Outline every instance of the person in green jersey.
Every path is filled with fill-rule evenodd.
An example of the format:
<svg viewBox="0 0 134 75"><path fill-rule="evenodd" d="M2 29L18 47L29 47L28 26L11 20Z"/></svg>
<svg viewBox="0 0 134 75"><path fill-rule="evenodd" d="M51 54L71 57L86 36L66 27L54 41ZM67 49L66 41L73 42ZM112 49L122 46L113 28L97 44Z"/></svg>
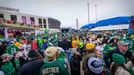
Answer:
<svg viewBox="0 0 134 75"><path fill-rule="evenodd" d="M47 58L48 59L44 61L44 65L41 67L40 71L40 75L69 75L69 73L67 69L65 68L67 68L63 62L59 60L57 60L58 52L57 48L55 47L50 47L46 49L45 52Z"/></svg>
<svg viewBox="0 0 134 75"><path fill-rule="evenodd" d="M134 54L133 54L130 62L129 60L126 65L127 69L131 75L134 75Z"/></svg>
<svg viewBox="0 0 134 75"><path fill-rule="evenodd" d="M131 37L131 34L127 34L126 39L123 40L125 40L129 43L128 47L131 52L133 52L134 50L134 41Z"/></svg>
<svg viewBox="0 0 134 75"><path fill-rule="evenodd" d="M2 64L1 69L4 73L6 75L15 75L16 71L15 73L15 69L13 65L10 60L12 56L6 53L5 52L2 56L1 54Z"/></svg>
<svg viewBox="0 0 134 75"><path fill-rule="evenodd" d="M18 47L15 45L13 41L10 43L12 43L9 47L8 45L6 52L10 54L11 55L12 55L18 51Z"/></svg>
<svg viewBox="0 0 134 75"><path fill-rule="evenodd" d="M58 51L57 61L58 60L59 60L63 62L67 67L68 72L70 73L71 69L70 71L70 65L68 59L66 57L65 51L60 47L56 47Z"/></svg>
<svg viewBox="0 0 134 75"><path fill-rule="evenodd" d="M38 42L38 46L39 50L42 50L43 48L43 39L39 38L38 37L38 41L36 42Z"/></svg>

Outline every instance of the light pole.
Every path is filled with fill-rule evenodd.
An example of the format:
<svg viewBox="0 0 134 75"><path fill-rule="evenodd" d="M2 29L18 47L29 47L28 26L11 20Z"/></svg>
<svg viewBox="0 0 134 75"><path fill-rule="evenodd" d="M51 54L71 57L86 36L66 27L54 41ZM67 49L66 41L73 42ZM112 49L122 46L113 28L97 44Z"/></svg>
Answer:
<svg viewBox="0 0 134 75"><path fill-rule="evenodd" d="M76 19L76 27L78 31L78 27L79 23L78 25L78 19Z"/></svg>
<svg viewBox="0 0 134 75"><path fill-rule="evenodd" d="M90 23L90 10L89 5L90 5L88 1L87 5L88 15L88 23Z"/></svg>
<svg viewBox="0 0 134 75"><path fill-rule="evenodd" d="M97 6L99 5L95 4L95 13L96 23L97 21Z"/></svg>

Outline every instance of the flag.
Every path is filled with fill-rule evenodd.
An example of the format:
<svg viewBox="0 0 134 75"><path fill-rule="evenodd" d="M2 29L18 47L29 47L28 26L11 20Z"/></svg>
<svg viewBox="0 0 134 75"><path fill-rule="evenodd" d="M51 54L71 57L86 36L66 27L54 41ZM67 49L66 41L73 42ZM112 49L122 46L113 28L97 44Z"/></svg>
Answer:
<svg viewBox="0 0 134 75"><path fill-rule="evenodd" d="M134 33L134 16L132 16L130 20L130 22L128 32L130 33Z"/></svg>
<svg viewBox="0 0 134 75"><path fill-rule="evenodd" d="M49 30L46 28L44 30L44 37L47 37L48 35Z"/></svg>
<svg viewBox="0 0 134 75"><path fill-rule="evenodd" d="M4 23L3 22L3 19L1 17L0 19L0 24Z"/></svg>

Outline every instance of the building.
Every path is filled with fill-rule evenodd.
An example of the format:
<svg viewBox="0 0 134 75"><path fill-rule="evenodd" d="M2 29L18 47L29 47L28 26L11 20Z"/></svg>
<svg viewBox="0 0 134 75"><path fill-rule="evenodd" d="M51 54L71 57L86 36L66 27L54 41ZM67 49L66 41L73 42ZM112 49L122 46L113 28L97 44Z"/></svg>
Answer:
<svg viewBox="0 0 134 75"><path fill-rule="evenodd" d="M61 27L60 30L62 32L69 32L73 29L70 27Z"/></svg>
<svg viewBox="0 0 134 75"><path fill-rule="evenodd" d="M4 26L0 26L3 27L7 28L7 31L13 30L17 30L22 31L20 30L25 31L32 31L36 30L36 32L40 32L41 31L43 32L44 29L48 29L51 33L51 31L54 32L59 32L60 30L60 28L61 22L56 19L48 17L37 16L35 15L20 13L18 9L4 7L0 7L0 24Z"/></svg>

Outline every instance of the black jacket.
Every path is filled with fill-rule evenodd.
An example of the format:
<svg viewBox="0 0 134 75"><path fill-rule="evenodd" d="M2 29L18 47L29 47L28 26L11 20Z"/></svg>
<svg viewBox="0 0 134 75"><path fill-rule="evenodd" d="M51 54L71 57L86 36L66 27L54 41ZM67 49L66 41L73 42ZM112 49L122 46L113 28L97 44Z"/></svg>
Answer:
<svg viewBox="0 0 134 75"><path fill-rule="evenodd" d="M17 74L18 75L40 75L40 69L43 64L44 64L43 60L35 59L33 60L32 60L28 62L22 66Z"/></svg>
<svg viewBox="0 0 134 75"><path fill-rule="evenodd" d="M6 49L2 46L0 46L0 56L6 52Z"/></svg>
<svg viewBox="0 0 134 75"><path fill-rule="evenodd" d="M69 40L65 39L65 41L64 39L62 44L64 45L62 46L64 50L70 50L68 49L73 47L71 47L72 43L71 40Z"/></svg>
<svg viewBox="0 0 134 75"><path fill-rule="evenodd" d="M6 52L3 46L0 46L0 56ZM0 57L0 69L2 65L1 61L2 63L2 59Z"/></svg>
<svg viewBox="0 0 134 75"><path fill-rule="evenodd" d="M79 55L73 55L70 61L71 73L71 75L80 75L80 62L82 61L82 57Z"/></svg>
<svg viewBox="0 0 134 75"><path fill-rule="evenodd" d="M64 41L60 40L58 42L58 47L62 47L63 49L63 42Z"/></svg>
<svg viewBox="0 0 134 75"><path fill-rule="evenodd" d="M119 51L119 49L111 51L109 54L104 55L104 60L107 67L110 67L110 64L113 62L112 57L113 53L116 53L124 56L124 57L129 59L130 60L131 60L132 54L133 53L129 51L129 50L125 52L127 53L123 54ZM109 61L109 59L110 59L110 60Z"/></svg>

